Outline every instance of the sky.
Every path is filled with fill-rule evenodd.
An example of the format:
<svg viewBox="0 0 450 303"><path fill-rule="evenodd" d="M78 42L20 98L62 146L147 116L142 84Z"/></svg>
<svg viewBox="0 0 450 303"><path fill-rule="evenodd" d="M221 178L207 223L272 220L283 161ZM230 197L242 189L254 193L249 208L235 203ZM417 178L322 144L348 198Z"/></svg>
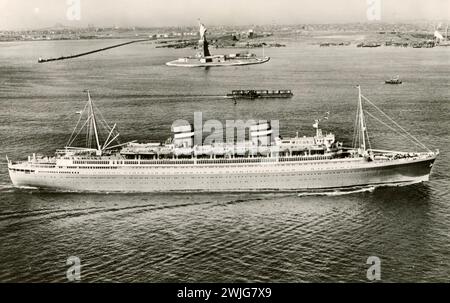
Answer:
<svg viewBox="0 0 450 303"><path fill-rule="evenodd" d="M60 24L68 26L86 26L90 24L97 26L118 26L122 27L137 26L179 26L194 25L199 17L205 24L216 25L282 24L329 23L344 23L374 21L397 22L416 20L450 20L450 0L124 0L0 0L0 30L9 30L43 28Z"/></svg>

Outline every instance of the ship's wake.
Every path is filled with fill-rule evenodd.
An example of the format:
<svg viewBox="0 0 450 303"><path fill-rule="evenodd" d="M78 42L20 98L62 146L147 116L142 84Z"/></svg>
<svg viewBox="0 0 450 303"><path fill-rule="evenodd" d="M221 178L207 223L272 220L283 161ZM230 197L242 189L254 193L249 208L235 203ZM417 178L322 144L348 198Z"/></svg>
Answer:
<svg viewBox="0 0 450 303"><path fill-rule="evenodd" d="M0 191L1 193L5 193L14 192L16 190L16 186L15 188L12 184L0 184Z"/></svg>
<svg viewBox="0 0 450 303"><path fill-rule="evenodd" d="M376 187L374 186L370 186L366 187L357 187L342 189L325 190L321 191L310 191L297 193L299 197L306 196L335 196L346 195L365 192L372 192L374 191Z"/></svg>
<svg viewBox="0 0 450 303"><path fill-rule="evenodd" d="M399 187L422 183L422 181L410 181L412 182L389 183L366 185L368 186L361 186L337 188L319 189L313 189L301 191L297 190L275 190L271 189L263 190L245 190L223 191L184 190L170 191L168 192L172 194L209 194L214 193L218 194L233 193L239 194L246 193L255 193L266 194L270 193L279 194L290 194L295 193L298 197L309 196L336 196L354 194L368 192L372 192L378 189L388 187ZM0 192L18 192L68 194L66 193L93 194L105 195L114 194L132 194L136 195L147 194L150 192L132 191L105 191L79 190L52 188L42 188L30 186L22 186L4 185L0 184ZM168 193L167 191L155 191L151 193L157 194Z"/></svg>
<svg viewBox="0 0 450 303"><path fill-rule="evenodd" d="M368 192L373 192L377 189L388 187L399 187L413 185L422 182L403 182L399 183L389 183L373 185L342 188L327 189L316 191L318 190L301 192L297 194L299 197L306 196L337 196L354 194Z"/></svg>

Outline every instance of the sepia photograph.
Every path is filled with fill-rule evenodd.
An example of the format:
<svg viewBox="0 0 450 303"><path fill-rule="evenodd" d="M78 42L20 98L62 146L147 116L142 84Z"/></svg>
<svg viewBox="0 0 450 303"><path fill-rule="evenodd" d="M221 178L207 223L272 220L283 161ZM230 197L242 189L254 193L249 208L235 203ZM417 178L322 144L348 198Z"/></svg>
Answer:
<svg viewBox="0 0 450 303"><path fill-rule="evenodd" d="M279 293L274 283L296 284L311 283L450 283L450 37L450 0L127 0L0 0L0 283L142 283L171 284L167 298L204 301L269 300Z"/></svg>

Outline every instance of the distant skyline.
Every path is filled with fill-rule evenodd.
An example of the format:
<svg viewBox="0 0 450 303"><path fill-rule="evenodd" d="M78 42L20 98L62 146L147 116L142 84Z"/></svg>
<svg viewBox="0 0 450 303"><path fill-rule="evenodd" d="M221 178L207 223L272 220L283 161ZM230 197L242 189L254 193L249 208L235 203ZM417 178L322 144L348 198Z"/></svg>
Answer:
<svg viewBox="0 0 450 303"><path fill-rule="evenodd" d="M291 24L318 23L345 23L374 21L385 22L399 22L413 20L450 20L450 0L295 0L130 0L124 1L116 0L0 0L0 30L12 30L46 28L59 24L67 26L84 27L90 24L97 26L117 26L121 27L142 26L150 27L195 25L198 18L208 25Z"/></svg>

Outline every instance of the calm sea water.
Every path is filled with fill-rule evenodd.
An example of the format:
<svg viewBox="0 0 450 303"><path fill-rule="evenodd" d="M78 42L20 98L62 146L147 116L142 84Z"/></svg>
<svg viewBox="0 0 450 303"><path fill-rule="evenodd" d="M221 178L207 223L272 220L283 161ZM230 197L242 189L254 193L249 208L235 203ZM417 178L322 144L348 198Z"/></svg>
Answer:
<svg viewBox="0 0 450 303"><path fill-rule="evenodd" d="M442 150L429 182L405 187L390 187L349 194L301 195L294 193L148 194L102 194L52 193L12 188L4 159L0 166L0 281L66 281L66 261L69 256L78 256L82 263L82 281L156 282L165 281L216 282L246 281L310 282L333 281L366 281L367 257L378 256L381 260L382 281L450 281L450 196L449 191L450 49L401 49L393 48L359 49L355 47L325 48L292 42L285 48L265 50L273 58L268 64L233 68L183 69L166 67L163 63L194 51L157 49L150 43L136 44L73 60L37 65L37 58L60 56L109 45L115 41L65 41L61 42L0 43L0 158L22 159L32 152L50 154L65 144L77 120L75 111L81 110L86 99L83 90L90 89L93 98L107 120L118 124L123 140L164 140L170 136L170 126L175 119L193 120L194 111L202 111L204 119L276 119L280 121L281 135L313 134L312 121L330 111L330 119L322 125L324 130L335 132L339 140L350 143L358 94L353 85L360 84L364 94L427 145ZM241 101L236 104L221 97L231 89L293 89L295 96L290 100ZM368 121L372 145L380 148L415 149L384 126ZM397 74L403 78L404 84L400 86L385 85L383 80Z"/></svg>

